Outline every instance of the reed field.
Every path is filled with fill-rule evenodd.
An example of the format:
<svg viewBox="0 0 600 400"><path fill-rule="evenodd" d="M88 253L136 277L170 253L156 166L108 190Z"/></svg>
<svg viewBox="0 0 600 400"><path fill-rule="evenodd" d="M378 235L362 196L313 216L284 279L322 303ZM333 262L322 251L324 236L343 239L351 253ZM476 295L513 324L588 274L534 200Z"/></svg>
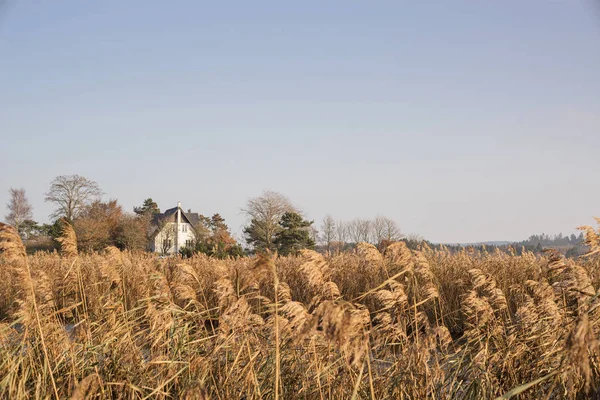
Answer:
<svg viewBox="0 0 600 400"><path fill-rule="evenodd" d="M488 252L433 250L424 245L418 250L409 250L403 242L392 243L383 253L363 242L353 252L327 256L308 250L295 257L260 256L221 260L199 255L189 258L160 258L153 254L122 252L112 247L96 254L78 254L75 233L67 228L61 240L61 253L27 255L17 233L7 225L0 225L0 397L7 399L373 399L494 399L498 397L528 399L580 399L597 397L600 384L599 331L600 258L595 255L570 260L551 250L541 256L526 252L519 256L495 251ZM592 252L599 246L597 233L590 227L586 234Z"/></svg>

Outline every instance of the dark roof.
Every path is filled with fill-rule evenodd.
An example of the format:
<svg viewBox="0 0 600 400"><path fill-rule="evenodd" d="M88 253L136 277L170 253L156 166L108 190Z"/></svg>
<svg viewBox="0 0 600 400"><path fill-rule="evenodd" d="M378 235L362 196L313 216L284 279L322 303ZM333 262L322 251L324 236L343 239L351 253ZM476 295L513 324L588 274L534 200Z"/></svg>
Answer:
<svg viewBox="0 0 600 400"><path fill-rule="evenodd" d="M162 214L168 215L171 215L175 213L176 212L178 207L175 207L170 209L164 210L166 211Z"/></svg>
<svg viewBox="0 0 600 400"><path fill-rule="evenodd" d="M199 221L201 221L198 213L190 213L192 212L187 213L182 211L182 215L187 219L192 226L195 226L201 222Z"/></svg>
<svg viewBox="0 0 600 400"><path fill-rule="evenodd" d="M172 216L176 214L178 207L165 210L163 213L154 214L152 220L152 225L158 226L160 220L167 219ZM198 213L185 212L181 208L181 214L192 226L196 226L200 222L200 218Z"/></svg>

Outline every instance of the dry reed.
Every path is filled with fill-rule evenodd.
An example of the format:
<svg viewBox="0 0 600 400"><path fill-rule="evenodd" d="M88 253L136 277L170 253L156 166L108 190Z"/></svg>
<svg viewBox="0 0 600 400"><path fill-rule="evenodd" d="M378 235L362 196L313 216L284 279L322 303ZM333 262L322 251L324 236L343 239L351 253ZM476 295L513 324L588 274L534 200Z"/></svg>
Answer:
<svg viewBox="0 0 600 400"><path fill-rule="evenodd" d="M101 254L77 254L75 233L65 225L60 254L27 255L14 229L0 224L0 333L0 398L216 399L435 398L490 399L509 393L524 399L578 399L597 395L600 385L598 338L600 327L597 296L600 262L594 255L573 261L551 252L539 257L526 252L521 256L492 252L433 250L425 247L411 252L403 242L389 245L382 256L373 246L361 244L356 252L327 257L312 251L304 251L297 257L262 256L222 261L198 255L189 259L162 259L146 254L134 254L109 248Z"/></svg>

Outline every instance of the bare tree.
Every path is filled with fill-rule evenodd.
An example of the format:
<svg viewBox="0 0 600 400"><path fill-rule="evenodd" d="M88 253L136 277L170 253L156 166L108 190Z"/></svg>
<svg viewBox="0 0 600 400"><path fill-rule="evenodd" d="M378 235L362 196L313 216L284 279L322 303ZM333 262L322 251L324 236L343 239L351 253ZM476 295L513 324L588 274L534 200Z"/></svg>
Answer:
<svg viewBox="0 0 600 400"><path fill-rule="evenodd" d="M406 236L405 241L409 249L418 249L420 245L424 240L424 238L420 235L416 233L411 233Z"/></svg>
<svg viewBox="0 0 600 400"><path fill-rule="evenodd" d="M157 236L154 240L157 242L162 254L162 255L166 255L173 246L174 246L177 233L177 226L175 222L170 222L167 218L163 218L158 221L158 231Z"/></svg>
<svg viewBox="0 0 600 400"><path fill-rule="evenodd" d="M311 224L308 228L310 238L311 238L314 243L318 243L320 240L320 233L318 229L312 225Z"/></svg>
<svg viewBox="0 0 600 400"><path fill-rule="evenodd" d="M419 243L423 242L424 240L423 236L417 233L411 233L406 236L406 240L410 242Z"/></svg>
<svg viewBox="0 0 600 400"><path fill-rule="evenodd" d="M102 191L97 183L79 175L63 175L55 178L51 183L49 192L46 195L45 201L54 203L56 207L55 211L51 214L51 218L57 218L64 217L71 221L94 199L102 195Z"/></svg>
<svg viewBox="0 0 600 400"><path fill-rule="evenodd" d="M384 233L385 229L384 227L385 223L384 221L385 217L378 215L373 222L373 235L376 243L380 243L384 238Z"/></svg>
<svg viewBox="0 0 600 400"><path fill-rule="evenodd" d="M248 200L246 206L242 211L247 215L250 220L249 224L244 230L247 242L256 248L274 250L273 240L275 235L281 228L279 224L282 216L287 212L299 213L292 205L288 198L279 193L271 191L264 191L262 195Z"/></svg>
<svg viewBox="0 0 600 400"><path fill-rule="evenodd" d="M389 242L396 241L402 238L402 235L400 229L395 221L387 217L383 216L377 216L373 223L373 230L372 228L374 239L376 244L378 244L385 240Z"/></svg>
<svg viewBox="0 0 600 400"><path fill-rule="evenodd" d="M363 219L359 219L358 222L359 229L360 235L360 241L362 242L366 242L368 243L372 241L372 222L369 220Z"/></svg>
<svg viewBox="0 0 600 400"><path fill-rule="evenodd" d="M336 230L336 225L335 221L331 215L327 215L323 220L321 227L322 235L322 241L326 248L327 253L329 254L331 249L331 243L335 240Z"/></svg>
<svg viewBox="0 0 600 400"><path fill-rule="evenodd" d="M347 223L348 233L352 242L356 243L363 242L371 242L371 231L372 225L371 221L365 219L357 218L352 220Z"/></svg>
<svg viewBox="0 0 600 400"><path fill-rule="evenodd" d="M7 204L8 213L5 217L6 222L14 227L21 235L21 228L24 221L32 219L32 208L26 196L25 189L19 189L9 188L10 200Z"/></svg>
<svg viewBox="0 0 600 400"><path fill-rule="evenodd" d="M204 216L205 215L200 215L200 221L192 225L193 234L194 238L194 244L193 242L194 248L198 244L205 241L209 238L211 234L210 223L210 219Z"/></svg>
<svg viewBox="0 0 600 400"><path fill-rule="evenodd" d="M350 221L346 223L347 228L347 232L351 242L356 243L357 243L361 241L360 221L358 218Z"/></svg>
<svg viewBox="0 0 600 400"><path fill-rule="evenodd" d="M335 221L334 240L332 243L332 247L334 247L336 252L338 253L342 251L348 239L348 229L347 224L343 221Z"/></svg>
<svg viewBox="0 0 600 400"><path fill-rule="evenodd" d="M390 241L397 241L403 238L403 235L398 224L393 220L385 217L384 224L384 235L385 235L384 239Z"/></svg>
<svg viewBox="0 0 600 400"><path fill-rule="evenodd" d="M336 241L346 243L348 239L348 225L346 222L342 221L337 221L336 224L335 235Z"/></svg>

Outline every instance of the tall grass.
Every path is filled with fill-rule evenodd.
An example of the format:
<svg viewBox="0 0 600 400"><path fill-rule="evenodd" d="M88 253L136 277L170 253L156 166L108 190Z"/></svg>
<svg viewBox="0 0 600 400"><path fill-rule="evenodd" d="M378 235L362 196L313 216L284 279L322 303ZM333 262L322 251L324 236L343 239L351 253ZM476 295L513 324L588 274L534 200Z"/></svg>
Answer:
<svg viewBox="0 0 600 400"><path fill-rule="evenodd" d="M411 251L402 243L394 243L382 254L369 244L360 244L355 252L328 258L309 250L296 257L265 256L222 261L199 255L189 259L161 259L149 254L133 254L109 247L103 254L77 254L73 249L75 238L66 227L62 254L40 254L26 257L17 234L0 224L0 393L2 398L215 399L332 399L419 399L426 398L493 399L506 394L529 399L586 398L595 395L600 385L598 350L600 261L595 255L572 262L551 251L540 257L528 252L518 256L499 252L483 253L437 251L424 247L419 251Z"/></svg>

